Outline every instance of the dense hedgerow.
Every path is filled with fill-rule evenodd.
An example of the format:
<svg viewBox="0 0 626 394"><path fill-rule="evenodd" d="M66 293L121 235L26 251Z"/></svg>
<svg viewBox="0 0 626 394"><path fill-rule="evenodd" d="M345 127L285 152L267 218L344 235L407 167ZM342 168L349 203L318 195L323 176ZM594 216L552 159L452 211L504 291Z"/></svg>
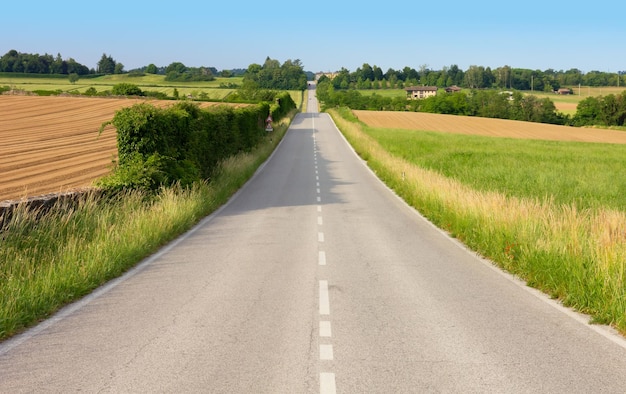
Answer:
<svg viewBox="0 0 626 394"><path fill-rule="evenodd" d="M103 125L111 124L117 129L118 159L117 165L112 174L100 181L100 186L109 189L119 189L134 188L152 190L176 183L187 186L197 181L210 179L218 162L237 153L250 151L266 133L265 128L265 120L270 114L275 121L281 118L296 106L287 92L276 94L273 105L265 102L256 105L237 108L230 106L219 106L203 109L194 103L185 101L179 102L168 108L158 108L147 103L143 103L119 110L111 121Z"/></svg>

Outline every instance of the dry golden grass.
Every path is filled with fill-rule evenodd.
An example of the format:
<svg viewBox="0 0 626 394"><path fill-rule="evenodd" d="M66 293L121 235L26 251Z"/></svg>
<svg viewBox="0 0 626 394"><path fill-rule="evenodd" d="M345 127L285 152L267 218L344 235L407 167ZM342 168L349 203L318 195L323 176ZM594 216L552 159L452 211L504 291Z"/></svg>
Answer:
<svg viewBox="0 0 626 394"><path fill-rule="evenodd" d="M371 127L404 129L481 135L486 136L525 139L610 143L626 144L626 133L614 130L590 128L579 128L528 122L498 119L412 112L371 111L355 110L353 112L358 119Z"/></svg>
<svg viewBox="0 0 626 394"><path fill-rule="evenodd" d="M117 154L116 135L114 127L107 127L100 136L98 131L101 124L112 119L117 110L147 100L120 98L51 97L0 95L0 157L0 200L15 199L50 193L55 193L90 186L94 180L109 173L112 160ZM148 102L156 106L163 107L173 105L174 101L149 100ZM221 103L201 103L202 108Z"/></svg>

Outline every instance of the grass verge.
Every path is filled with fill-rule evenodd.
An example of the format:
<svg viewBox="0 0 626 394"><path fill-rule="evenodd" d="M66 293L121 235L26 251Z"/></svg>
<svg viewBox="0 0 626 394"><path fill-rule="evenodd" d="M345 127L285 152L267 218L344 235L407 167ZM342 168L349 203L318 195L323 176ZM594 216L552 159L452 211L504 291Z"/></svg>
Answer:
<svg viewBox="0 0 626 394"><path fill-rule="evenodd" d="M339 128L357 152L383 181L407 202L435 224L501 267L527 281L528 285L535 287L560 300L565 304L591 316L593 322L612 325L626 335L626 214L622 211L601 206L579 209L575 204L557 203L550 195L543 198L520 197L493 190L478 190L458 180L447 177L434 170L425 168L407 159L391 153L365 131L366 126L358 122L349 111L329 110ZM524 167L519 165L510 171L523 171Z"/></svg>
<svg viewBox="0 0 626 394"><path fill-rule="evenodd" d="M177 187L162 189L156 197L148 199L138 192L131 192L109 199L101 199L89 194L75 208L59 204L42 216L19 206L0 235L0 340L6 339L52 314L62 306L87 294L105 282L120 275L165 244L189 229L201 219L222 205L253 175L256 170L271 154L286 132L295 111L274 127L274 130L252 152L239 154L224 161L212 180L187 189Z"/></svg>

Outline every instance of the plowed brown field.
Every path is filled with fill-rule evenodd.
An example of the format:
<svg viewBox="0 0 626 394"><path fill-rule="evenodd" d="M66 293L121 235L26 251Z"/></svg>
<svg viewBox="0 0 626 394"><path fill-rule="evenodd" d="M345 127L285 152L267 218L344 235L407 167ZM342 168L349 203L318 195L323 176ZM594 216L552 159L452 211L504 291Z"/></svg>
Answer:
<svg viewBox="0 0 626 394"><path fill-rule="evenodd" d="M359 120L372 127L444 132L525 139L611 143L626 144L626 132L604 129L570 127L537 123L497 119L437 114L409 112L372 111L354 110L353 112Z"/></svg>
<svg viewBox="0 0 626 394"><path fill-rule="evenodd" d="M107 127L100 136L98 131L101 124L112 119L116 110L139 103L141 99L125 99L61 97L15 96L0 95L0 201L60 192L90 186L94 180L108 173L113 158L117 155L116 136L114 127ZM173 101L148 101L157 106L172 105ZM214 105L211 103L203 103L202 106Z"/></svg>

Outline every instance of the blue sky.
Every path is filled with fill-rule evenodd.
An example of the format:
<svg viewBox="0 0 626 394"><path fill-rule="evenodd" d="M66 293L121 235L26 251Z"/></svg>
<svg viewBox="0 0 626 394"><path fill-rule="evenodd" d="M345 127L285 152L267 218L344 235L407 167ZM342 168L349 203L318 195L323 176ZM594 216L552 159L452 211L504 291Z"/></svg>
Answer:
<svg viewBox="0 0 626 394"><path fill-rule="evenodd" d="M306 71L333 71L344 67L352 71L364 63L380 66L385 72L388 68L401 69L406 66L418 69L422 66L437 70L455 64L464 70L473 65L495 68L506 65L520 68L565 70L576 68L586 72L594 70L611 72L626 71L626 10L616 1L600 0L578 4L561 0L512 2L495 1L365 2L316 1L312 2L284 1L255 2L237 1L189 1L167 2L135 0L83 1L66 0L62 2L30 1L28 7L20 6L16 0L0 5L0 56L13 48L19 52L58 54L94 68L103 53L111 56L128 70L152 63L163 67L177 60L188 66L212 66L218 69L245 68L252 63L262 63L267 56L280 61L300 59Z"/></svg>

